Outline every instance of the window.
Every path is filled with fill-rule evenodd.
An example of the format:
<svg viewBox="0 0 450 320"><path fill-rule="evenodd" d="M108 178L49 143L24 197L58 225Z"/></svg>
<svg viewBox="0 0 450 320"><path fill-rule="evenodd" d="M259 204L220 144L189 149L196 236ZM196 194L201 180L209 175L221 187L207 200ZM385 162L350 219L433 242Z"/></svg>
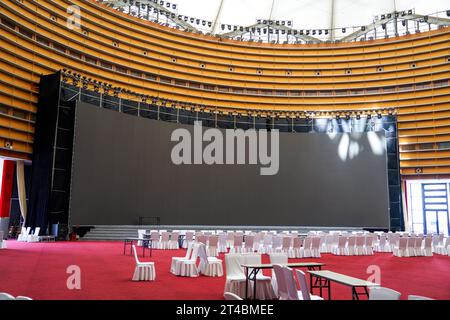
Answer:
<svg viewBox="0 0 450 320"><path fill-rule="evenodd" d="M58 51L64 53L66 53L66 47L56 43L53 43L53 48Z"/></svg>
<svg viewBox="0 0 450 320"><path fill-rule="evenodd" d="M44 45L49 46L50 42L47 39L40 36L36 36L36 41Z"/></svg>
<svg viewBox="0 0 450 320"><path fill-rule="evenodd" d="M93 57L89 56L85 56L85 61L88 63L93 64L97 64L97 59L96 59Z"/></svg>
<svg viewBox="0 0 450 320"><path fill-rule="evenodd" d="M104 61L100 61L100 65L105 68L110 69L114 68L113 67L112 64L108 63Z"/></svg>
<svg viewBox="0 0 450 320"><path fill-rule="evenodd" d="M33 38L33 32L29 31L28 30L21 27L19 29L19 33L20 33L25 36L31 39Z"/></svg>
<svg viewBox="0 0 450 320"><path fill-rule="evenodd" d="M6 18L2 18L1 22L6 26L14 30L16 26L16 25L13 21Z"/></svg>
<svg viewBox="0 0 450 320"><path fill-rule="evenodd" d="M118 72L126 74L128 73L128 70L125 68L118 66L115 67L115 68L117 72Z"/></svg>

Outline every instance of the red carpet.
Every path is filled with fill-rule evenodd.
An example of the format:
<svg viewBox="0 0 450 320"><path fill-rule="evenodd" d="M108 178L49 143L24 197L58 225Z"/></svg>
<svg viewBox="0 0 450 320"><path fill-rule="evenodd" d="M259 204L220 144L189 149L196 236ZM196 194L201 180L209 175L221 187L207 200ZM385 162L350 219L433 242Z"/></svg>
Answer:
<svg viewBox="0 0 450 320"><path fill-rule="evenodd" d="M22 243L8 240L8 250L0 250L0 292L6 292L16 295L23 295L38 299L137 299L141 300L154 299L202 299L222 299L225 277L213 278L201 276L197 278L180 278L169 273L171 256L184 256L185 250L153 250L153 257L143 259L155 262L157 277L156 282L132 282L131 278L134 270L134 258L128 255L123 256L123 242L67 242L45 243ZM398 258L389 253L377 253L373 256L340 257L324 253L320 259L293 259L289 261L316 261L326 263L326 269L365 279L371 275L366 272L368 266L375 265L381 269L381 285L401 292L403 300L410 294L422 295L437 299L450 299L450 257L437 255L430 257ZM81 290L67 290L66 282L69 275L66 271L69 265L78 265L81 269ZM351 288L332 283L332 299L351 299ZM263 261L268 261L268 257L263 255Z"/></svg>

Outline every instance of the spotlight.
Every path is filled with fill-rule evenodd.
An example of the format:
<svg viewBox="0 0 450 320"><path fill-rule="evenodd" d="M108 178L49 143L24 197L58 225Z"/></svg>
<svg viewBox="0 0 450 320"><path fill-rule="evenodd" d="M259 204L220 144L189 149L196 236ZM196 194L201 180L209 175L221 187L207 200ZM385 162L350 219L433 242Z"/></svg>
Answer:
<svg viewBox="0 0 450 320"><path fill-rule="evenodd" d="M345 119L348 120L350 120L350 114L346 114L346 115Z"/></svg>
<svg viewBox="0 0 450 320"><path fill-rule="evenodd" d="M450 17L450 10L447 10L446 13L447 16Z"/></svg>
<svg viewBox="0 0 450 320"><path fill-rule="evenodd" d="M367 113L367 119L371 119L372 117L373 116L369 113L368 115Z"/></svg>
<svg viewBox="0 0 450 320"><path fill-rule="evenodd" d="M346 33L346 28L342 28L342 33Z"/></svg>
<svg viewBox="0 0 450 320"><path fill-rule="evenodd" d="M381 119L382 118L382 114L379 112L377 115L378 119Z"/></svg>
<svg viewBox="0 0 450 320"><path fill-rule="evenodd" d="M356 115L356 119L359 120L360 120L361 117L359 113Z"/></svg>
<svg viewBox="0 0 450 320"><path fill-rule="evenodd" d="M408 10L408 15L412 15L413 11L412 10ZM449 12L448 10L447 12Z"/></svg>
<svg viewBox="0 0 450 320"><path fill-rule="evenodd" d="M423 20L424 18L424 22L428 22L428 16L424 16Z"/></svg>

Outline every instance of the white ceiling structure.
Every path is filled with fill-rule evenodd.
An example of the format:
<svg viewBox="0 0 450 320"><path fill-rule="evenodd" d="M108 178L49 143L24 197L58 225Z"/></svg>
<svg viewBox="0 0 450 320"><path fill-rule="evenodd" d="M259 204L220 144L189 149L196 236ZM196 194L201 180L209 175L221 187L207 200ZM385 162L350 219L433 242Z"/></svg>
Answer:
<svg viewBox="0 0 450 320"><path fill-rule="evenodd" d="M417 14L430 15L450 9L450 0L445 0L171 0L178 5L177 10L179 14L196 17L210 21L215 21L218 16L217 23L246 26L255 24L257 19L293 21L293 29L329 29L367 25L371 23L375 16L396 11L405 11L414 9ZM440 16L445 17L445 13Z"/></svg>
<svg viewBox="0 0 450 320"><path fill-rule="evenodd" d="M433 29L444 26L450 26L450 0L99 0L132 15L182 29L223 36L239 40L243 40L286 43L296 42L351 41L383 38Z"/></svg>

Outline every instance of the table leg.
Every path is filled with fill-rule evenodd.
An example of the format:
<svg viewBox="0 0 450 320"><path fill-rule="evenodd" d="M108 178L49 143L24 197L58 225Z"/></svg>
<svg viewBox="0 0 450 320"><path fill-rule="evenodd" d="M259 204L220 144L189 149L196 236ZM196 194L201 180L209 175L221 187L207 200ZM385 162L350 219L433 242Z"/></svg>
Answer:
<svg viewBox="0 0 450 320"><path fill-rule="evenodd" d="M253 271L254 273L254 291L253 289L254 293L253 300L256 300L256 290L257 282L257 278L256 276L259 271L259 270L255 268Z"/></svg>
<svg viewBox="0 0 450 320"><path fill-rule="evenodd" d="M367 298L369 298L369 294L368 289L367 287L364 287L365 295L366 293Z"/></svg>
<svg viewBox="0 0 450 320"><path fill-rule="evenodd" d="M244 268L246 269L246 280L245 295L246 299L248 299L248 291L249 279L248 268Z"/></svg>
<svg viewBox="0 0 450 320"><path fill-rule="evenodd" d="M310 274L310 293L313 294L313 276L314 275Z"/></svg>
<svg viewBox="0 0 450 320"><path fill-rule="evenodd" d="M144 259L145 257L145 241L143 241L142 244L143 244L142 247L142 255Z"/></svg>
<svg viewBox="0 0 450 320"><path fill-rule="evenodd" d="M126 246L127 240L124 240L124 244L123 255L125 255L126 251Z"/></svg>
<svg viewBox="0 0 450 320"><path fill-rule="evenodd" d="M320 296L323 297L322 288L322 278L318 277L319 283Z"/></svg>
<svg viewBox="0 0 450 320"><path fill-rule="evenodd" d="M328 300L331 300L331 282L332 281L328 280Z"/></svg>

